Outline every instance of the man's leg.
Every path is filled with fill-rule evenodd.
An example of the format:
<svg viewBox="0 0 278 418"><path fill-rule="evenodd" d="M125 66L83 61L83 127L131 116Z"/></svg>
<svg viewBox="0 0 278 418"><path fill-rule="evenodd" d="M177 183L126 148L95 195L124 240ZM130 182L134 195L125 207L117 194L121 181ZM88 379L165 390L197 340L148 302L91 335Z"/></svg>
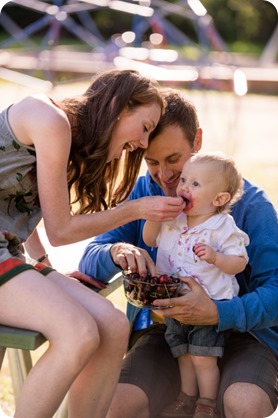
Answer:
<svg viewBox="0 0 278 418"><path fill-rule="evenodd" d="M118 386L108 414L106 418L145 418L156 417L163 408L177 398L180 388L180 379L177 361L173 357L164 336L165 330L165 325L153 325L146 330L134 332L131 339L131 348L124 359Z"/></svg>
<svg viewBox="0 0 278 418"><path fill-rule="evenodd" d="M277 407L277 380L278 362L277 358L272 351L262 344L249 334L233 333L227 342L225 350L224 357L219 361L219 365L221 372L221 381L219 390L218 401L219 407L222 413L221 417L230 418L262 418L271 415Z"/></svg>
<svg viewBox="0 0 278 418"><path fill-rule="evenodd" d="M226 418L261 418L270 416L274 413L274 409L269 397L265 391L258 386L254 384L244 383L236 383L228 387L224 395L224 404L225 414Z"/></svg>
<svg viewBox="0 0 278 418"><path fill-rule="evenodd" d="M113 400L106 418L149 418L150 415L149 410L149 404L147 396L143 390L136 385L119 383L116 390Z"/></svg>

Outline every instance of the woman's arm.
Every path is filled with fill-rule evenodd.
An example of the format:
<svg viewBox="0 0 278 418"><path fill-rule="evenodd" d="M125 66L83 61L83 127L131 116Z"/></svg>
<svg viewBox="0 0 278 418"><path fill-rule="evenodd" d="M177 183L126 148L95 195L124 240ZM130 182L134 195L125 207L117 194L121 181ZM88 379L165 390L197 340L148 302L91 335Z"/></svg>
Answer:
<svg viewBox="0 0 278 418"><path fill-rule="evenodd" d="M24 244L24 246L30 258L31 258L38 261L43 263L49 266L51 266L51 264L49 260L48 255L46 252L45 248L40 239L37 229L35 229L31 236L30 235L28 239Z"/></svg>
<svg viewBox="0 0 278 418"><path fill-rule="evenodd" d="M10 108L10 120L13 131L19 140L28 145L34 144L37 158L37 176L39 196L45 228L50 242L53 246L65 245L87 239L100 234L137 219L148 219L154 221L172 220L182 211L184 204L181 198L154 196L156 197L144 197L135 201L126 202L113 209L90 214L72 215L70 206L67 183L67 168L71 145L71 131L69 122L64 112L52 105L49 100L34 97L30 97Z"/></svg>
<svg viewBox="0 0 278 418"><path fill-rule="evenodd" d="M151 259L155 261L156 255L156 250L145 245L142 238L142 233L145 220L142 219L129 223L96 237L89 243L84 252L79 264L79 270L83 272L91 275L103 281L107 281L117 273L121 271L126 266L120 267L117 260L119 252L127 262L136 266L136 270L142 275L146 274L147 268L153 275L154 267L154 261L147 262L147 257L146 253L148 253ZM149 174L139 177L130 195L129 200L134 200L144 196L149 196L153 192L150 188L150 181ZM133 257L131 261L131 248L133 248ZM153 193L159 195L159 189ZM117 252L116 259L113 258Z"/></svg>

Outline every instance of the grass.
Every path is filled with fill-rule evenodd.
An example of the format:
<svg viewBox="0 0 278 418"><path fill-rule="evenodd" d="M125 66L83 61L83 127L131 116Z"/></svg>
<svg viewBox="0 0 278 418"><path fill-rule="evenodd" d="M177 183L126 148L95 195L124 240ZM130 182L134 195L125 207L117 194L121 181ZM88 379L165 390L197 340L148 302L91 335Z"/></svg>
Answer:
<svg viewBox="0 0 278 418"><path fill-rule="evenodd" d="M5 361L2 367L1 374L2 375L0 383L0 404L3 411L5 413L12 416L12 415L14 411L14 399L11 382L7 361Z"/></svg>

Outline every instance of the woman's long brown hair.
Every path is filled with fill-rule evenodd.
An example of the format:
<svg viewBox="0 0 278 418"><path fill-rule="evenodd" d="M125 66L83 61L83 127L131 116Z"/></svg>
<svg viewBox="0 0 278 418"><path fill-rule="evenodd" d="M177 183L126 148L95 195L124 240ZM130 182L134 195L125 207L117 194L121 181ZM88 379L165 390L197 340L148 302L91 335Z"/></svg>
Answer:
<svg viewBox="0 0 278 418"><path fill-rule="evenodd" d="M78 203L80 213L88 213L113 207L127 198L133 187L139 172L144 150L140 148L133 152L124 151L124 159L107 162L108 154L113 128L119 116L124 109L133 110L140 106L158 103L163 111L163 100L159 94L159 84L145 77L133 70L119 70L115 69L99 74L85 93L80 98L70 98L62 101L62 107L72 122L72 145L70 153L68 168L68 185L72 200L71 204Z"/></svg>

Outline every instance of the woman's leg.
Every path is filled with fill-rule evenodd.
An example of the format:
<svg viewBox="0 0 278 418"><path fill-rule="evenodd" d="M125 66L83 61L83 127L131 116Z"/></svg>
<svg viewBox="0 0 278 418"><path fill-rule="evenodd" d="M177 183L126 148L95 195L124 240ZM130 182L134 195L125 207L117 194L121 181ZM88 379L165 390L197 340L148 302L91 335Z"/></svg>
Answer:
<svg viewBox="0 0 278 418"><path fill-rule="evenodd" d="M112 303L101 296L93 292L75 280L71 280L61 275L58 278L56 274L55 280L62 288L83 305L88 312L90 312L96 321L98 327L100 338L100 343L98 348L85 367L79 375L71 387L69 394L69 418L84 417L88 417L92 418L92 410L94 418L105 417L109 407L118 382L119 376L124 355L126 351L129 331L129 323L124 313L115 308Z"/></svg>
<svg viewBox="0 0 278 418"><path fill-rule="evenodd" d="M159 413L163 408L176 399L180 390L180 376L177 361L173 357L164 336L165 330L165 325L151 325L148 329L140 331L133 332L131 336L131 347L124 359L118 386L109 411L107 418L144 418L157 417Z"/></svg>
<svg viewBox="0 0 278 418"><path fill-rule="evenodd" d="M49 348L31 371L22 390L15 417L26 418L48 418L53 415L70 387L74 388L73 382L78 383L78 377L83 377L87 366L91 369L91 359L98 363L107 361L105 348L103 358L100 354L100 350L112 336L112 329L103 325L100 311L105 311L104 316L106 321L108 311L111 315L113 311L110 303L82 285L55 272L50 273L46 278L33 270L28 270L11 279L0 288L0 317L3 324L38 330L46 336L50 343ZM119 357L123 355L127 329L125 321L122 321L115 315L123 330L120 335L121 341L115 348L116 360L112 357L109 364L109 375L105 370L96 374L86 375L90 383L84 381L85 387L78 400L83 405L82 397L88 397L88 386L91 391L90 396L98 406L98 394L105 390L99 387L99 383L105 381L104 374L108 379L108 395L100 399L101 405L95 410L103 412L94 413L94 417L104 417L110 401L115 385L109 383L111 374L112 381L118 379L112 375L117 375L120 362ZM81 418L92 416L92 412L86 408L75 415ZM114 334L118 331L114 322ZM101 366L97 364L95 368L100 370ZM74 401L71 408L75 408ZM88 408L92 406L90 402Z"/></svg>

